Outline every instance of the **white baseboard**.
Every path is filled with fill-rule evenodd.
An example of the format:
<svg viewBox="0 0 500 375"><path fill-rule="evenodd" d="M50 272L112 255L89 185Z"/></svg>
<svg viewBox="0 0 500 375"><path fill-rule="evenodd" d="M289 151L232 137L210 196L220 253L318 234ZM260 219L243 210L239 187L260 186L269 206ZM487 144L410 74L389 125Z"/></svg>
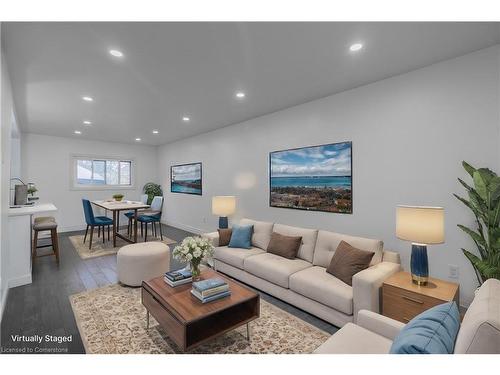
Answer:
<svg viewBox="0 0 500 375"><path fill-rule="evenodd" d="M80 225L72 226L59 226L58 228L58 232L60 233L76 231L81 231L86 229L86 225L84 224Z"/></svg>
<svg viewBox="0 0 500 375"><path fill-rule="evenodd" d="M60 227L59 225L58 229L58 233L72 232L75 231L84 231L86 228L86 224L82 225L72 226ZM120 230L126 229L128 227L125 225L120 225Z"/></svg>
<svg viewBox="0 0 500 375"><path fill-rule="evenodd" d="M11 278L8 282L8 288L13 288L19 286L30 284L32 283L32 276L31 274L28 274L12 279Z"/></svg>
<svg viewBox="0 0 500 375"><path fill-rule="evenodd" d="M176 222L168 221L162 221L162 225L163 224L174 227L175 228L183 230L197 234L202 234L207 232L207 231L202 229L193 227L188 225Z"/></svg>

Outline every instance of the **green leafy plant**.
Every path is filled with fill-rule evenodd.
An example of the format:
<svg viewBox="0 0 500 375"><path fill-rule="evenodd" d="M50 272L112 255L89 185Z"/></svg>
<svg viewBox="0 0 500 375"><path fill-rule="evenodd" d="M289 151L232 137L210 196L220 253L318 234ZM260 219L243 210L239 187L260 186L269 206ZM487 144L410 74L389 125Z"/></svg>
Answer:
<svg viewBox="0 0 500 375"><path fill-rule="evenodd" d="M112 197L117 201L121 201L123 199L124 195L120 193L116 194L115 193Z"/></svg>
<svg viewBox="0 0 500 375"><path fill-rule="evenodd" d="M154 197L157 196L163 196L163 193L160 185L152 182L149 182L144 185L143 190L144 194L147 194L148 196L147 204L151 204Z"/></svg>
<svg viewBox="0 0 500 375"><path fill-rule="evenodd" d="M36 187L32 186L27 189L27 193L31 195L31 196L35 196L33 195L39 190Z"/></svg>
<svg viewBox="0 0 500 375"><path fill-rule="evenodd" d="M478 249L478 256L467 249L462 248L463 253L471 263L475 271L478 280L480 285L489 278L500 279L500 177L488 168L482 168L476 169L464 161L462 163L464 168L472 178L474 187L470 186L460 178L458 180L467 191L468 196L468 200L455 194L453 195L467 206L474 214L477 227L475 230L469 228L458 223L458 227L471 237Z"/></svg>

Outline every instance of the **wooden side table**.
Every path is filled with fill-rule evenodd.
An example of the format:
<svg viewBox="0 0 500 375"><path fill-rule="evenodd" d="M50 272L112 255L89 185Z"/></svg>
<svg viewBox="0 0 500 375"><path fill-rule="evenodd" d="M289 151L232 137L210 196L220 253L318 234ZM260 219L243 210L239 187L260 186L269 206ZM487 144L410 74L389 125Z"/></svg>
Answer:
<svg viewBox="0 0 500 375"><path fill-rule="evenodd" d="M432 307L446 302L455 301L459 307L459 285L455 283L445 281L433 278L429 278L427 285L423 286L418 286L412 282L411 275L407 272L398 272L384 281L382 288L382 314L396 320L406 323L414 317L424 311Z"/></svg>

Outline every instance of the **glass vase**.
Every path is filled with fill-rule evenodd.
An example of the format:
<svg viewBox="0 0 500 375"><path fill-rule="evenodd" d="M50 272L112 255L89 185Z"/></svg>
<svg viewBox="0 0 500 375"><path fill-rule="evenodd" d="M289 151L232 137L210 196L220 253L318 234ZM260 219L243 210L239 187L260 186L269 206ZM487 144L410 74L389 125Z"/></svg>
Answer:
<svg viewBox="0 0 500 375"><path fill-rule="evenodd" d="M193 282L194 281L199 281L201 278L200 264L197 262L191 262L190 265L192 277Z"/></svg>

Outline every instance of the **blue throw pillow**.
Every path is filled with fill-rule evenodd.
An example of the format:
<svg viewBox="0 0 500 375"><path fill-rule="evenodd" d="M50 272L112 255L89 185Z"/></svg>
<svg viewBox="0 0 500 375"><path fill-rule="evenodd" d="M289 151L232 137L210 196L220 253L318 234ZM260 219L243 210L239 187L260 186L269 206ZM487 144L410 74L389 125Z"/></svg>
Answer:
<svg viewBox="0 0 500 375"><path fill-rule="evenodd" d="M228 247L233 248L242 248L249 249L253 246L251 244L251 240L253 233L253 225L246 226L232 225L232 232L230 240Z"/></svg>
<svg viewBox="0 0 500 375"><path fill-rule="evenodd" d="M455 340L459 331L460 321L459 311L455 302L449 302L434 307L425 311L414 318L404 327L395 339L390 350L390 354L452 354L454 349Z"/></svg>

